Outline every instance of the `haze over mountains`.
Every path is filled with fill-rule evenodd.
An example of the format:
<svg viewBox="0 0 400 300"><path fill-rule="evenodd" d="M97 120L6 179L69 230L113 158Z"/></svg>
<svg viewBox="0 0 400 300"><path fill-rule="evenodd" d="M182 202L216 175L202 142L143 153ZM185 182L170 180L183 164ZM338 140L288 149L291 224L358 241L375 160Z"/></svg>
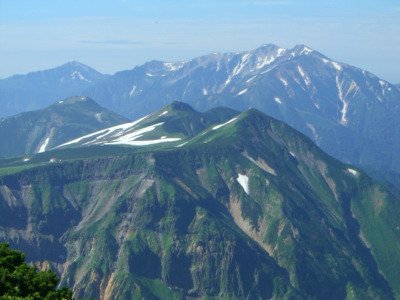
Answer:
<svg viewBox="0 0 400 300"><path fill-rule="evenodd" d="M0 103L19 111L26 109L26 101L30 102L28 107L42 107L55 100L52 95L52 85L46 93L45 80L41 83L39 78L51 78L61 85L64 77L69 79L62 90L68 93L67 87L73 83L70 93L78 93L91 97L104 106L131 119L136 119L161 108L173 101L183 101L202 111L219 106L226 106L240 111L251 107L256 108L275 118L283 121L310 137L316 144L331 155L343 161L357 165L377 177L384 178L400 188L400 89L366 71L347 64L339 63L304 45L298 45L291 49L285 49L268 43L254 50L238 53L212 54L177 63L153 61L126 71L119 72L111 76L104 76L78 63L71 63L52 70L14 77L0 81ZM17 78L21 82L31 82L30 78L35 78L30 86L40 87L42 98L30 97L31 89L19 84L19 91L14 91ZM10 93L17 96L12 98L6 96ZM83 77L73 76L77 71ZM5 109L1 113L6 114L9 109ZM53 76L56 69L57 76Z"/></svg>
<svg viewBox="0 0 400 300"><path fill-rule="evenodd" d="M28 258L35 262L47 262L62 275L62 283L72 287L76 298L127 299L135 298L172 299L187 297L203 297L261 299L275 298L362 299L391 299L399 297L400 236L399 229L400 199L360 170L340 162L325 154L305 136L281 122L253 109L240 113L224 108L200 113L183 103L175 102L141 120L110 128L76 140L61 147L35 155L30 161L0 162L0 237L28 254ZM162 140L166 142L133 144L129 142Z"/></svg>

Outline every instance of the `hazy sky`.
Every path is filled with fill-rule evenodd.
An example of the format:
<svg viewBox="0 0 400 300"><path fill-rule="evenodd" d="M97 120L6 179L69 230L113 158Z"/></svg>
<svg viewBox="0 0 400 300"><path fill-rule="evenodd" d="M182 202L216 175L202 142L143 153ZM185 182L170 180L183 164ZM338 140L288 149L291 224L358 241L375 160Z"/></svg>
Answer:
<svg viewBox="0 0 400 300"><path fill-rule="evenodd" d="M74 60L87 64L104 73L113 73L120 70L128 69L152 59L175 61L182 60L213 52L238 51L248 50L266 43L273 43L283 47L290 48L297 44L305 44L336 60L358 66L394 83L400 83L400 0L335 0L173 0L34 0L0 0L0 79L14 74L50 68Z"/></svg>

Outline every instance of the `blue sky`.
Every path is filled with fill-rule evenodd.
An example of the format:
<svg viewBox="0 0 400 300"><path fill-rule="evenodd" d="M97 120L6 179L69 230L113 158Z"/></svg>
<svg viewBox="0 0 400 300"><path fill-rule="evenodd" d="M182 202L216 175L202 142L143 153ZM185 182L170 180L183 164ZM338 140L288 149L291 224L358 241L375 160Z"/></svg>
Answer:
<svg viewBox="0 0 400 300"><path fill-rule="evenodd" d="M400 83L400 0L335 1L297 0L177 0L171 1L163 0L68 0L0 0L0 78L20 73L49 68L74 60L87 64L104 73L113 73L120 70L128 69L152 59L173 61L182 60L212 52L239 51L251 49L266 43L273 43L283 47L290 48L297 44L305 44L334 59L360 67L394 83Z"/></svg>

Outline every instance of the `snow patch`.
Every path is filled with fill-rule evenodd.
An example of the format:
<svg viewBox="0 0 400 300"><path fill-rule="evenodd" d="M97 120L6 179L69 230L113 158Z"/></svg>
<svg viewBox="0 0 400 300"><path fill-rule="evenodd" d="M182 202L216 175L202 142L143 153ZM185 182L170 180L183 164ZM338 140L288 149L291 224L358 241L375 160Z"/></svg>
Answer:
<svg viewBox="0 0 400 300"><path fill-rule="evenodd" d="M157 76L157 75L149 73L146 73L146 76L151 77Z"/></svg>
<svg viewBox="0 0 400 300"><path fill-rule="evenodd" d="M287 50L283 48L279 48L277 51L277 56L282 56Z"/></svg>
<svg viewBox="0 0 400 300"><path fill-rule="evenodd" d="M261 69L271 64L279 57L283 55L286 51L287 50L283 48L279 48L276 52L276 53L270 56L266 56L262 58L260 57L257 62L256 69Z"/></svg>
<svg viewBox="0 0 400 300"><path fill-rule="evenodd" d="M112 141L112 143L120 143L122 144L130 142L140 137L145 133L150 132L154 130L158 127L162 125L164 122L159 122L161 123L154 124L129 133L123 132L118 132L112 136L110 137L113 138L117 138Z"/></svg>
<svg viewBox="0 0 400 300"><path fill-rule="evenodd" d="M75 71L72 73L71 74L72 79L79 79L83 81L90 82L91 82L91 81L83 77L81 73L79 71Z"/></svg>
<svg viewBox="0 0 400 300"><path fill-rule="evenodd" d="M333 61L331 61L332 66L338 71L341 71L342 70L342 66L338 63Z"/></svg>
<svg viewBox="0 0 400 300"><path fill-rule="evenodd" d="M175 146L176 147L181 147L187 144L189 142L187 141L179 145Z"/></svg>
<svg viewBox="0 0 400 300"><path fill-rule="evenodd" d="M338 77L336 77L336 86L338 91L338 95L340 100L343 104L342 108L341 113L342 114L340 122L342 125L346 125L348 121L347 118L348 107L348 103L345 98L345 96L342 89L342 83L340 83Z"/></svg>
<svg viewBox="0 0 400 300"><path fill-rule="evenodd" d="M135 86L137 85L134 85L131 90L129 94L131 97L133 95L137 87Z"/></svg>
<svg viewBox="0 0 400 300"><path fill-rule="evenodd" d="M227 86L232 80L235 76L239 74L246 65L248 61L248 59L250 55L249 53L245 53L241 58L240 62L236 65L232 71L231 75L230 73L229 75L223 86L223 88Z"/></svg>
<svg viewBox="0 0 400 300"><path fill-rule="evenodd" d="M379 80L380 86L381 84L382 95L385 96L385 93L386 87L388 91L392 90L389 88L391 87L387 88L387 83L385 81L381 80Z"/></svg>
<svg viewBox="0 0 400 300"><path fill-rule="evenodd" d="M166 111L162 112L159 116L159 117L167 114L168 112L169 111Z"/></svg>
<svg viewBox="0 0 400 300"><path fill-rule="evenodd" d="M38 151L38 153L40 153L45 152L47 147L50 140L50 136L48 136L40 147Z"/></svg>
<svg viewBox="0 0 400 300"><path fill-rule="evenodd" d="M282 77L279 77L279 80L287 87L289 85L287 81L287 80Z"/></svg>
<svg viewBox="0 0 400 300"><path fill-rule="evenodd" d="M177 63L170 62L166 62L164 63L164 67L169 71L176 71L182 68L187 62L188 61L185 61L181 62L175 62Z"/></svg>
<svg viewBox="0 0 400 300"><path fill-rule="evenodd" d="M156 144L168 142L173 142L181 140L181 138L162 138L164 139L150 140L122 140L106 143L104 144L109 145L122 144L126 145L135 146L143 146Z"/></svg>
<svg viewBox="0 0 400 300"><path fill-rule="evenodd" d="M311 81L304 71L301 67L301 66L298 65L297 67L298 71L303 79L307 86L311 85Z"/></svg>
<svg viewBox="0 0 400 300"><path fill-rule="evenodd" d="M354 170L355 169L348 168L347 171L353 175L356 176L358 175L358 171Z"/></svg>
<svg viewBox="0 0 400 300"><path fill-rule="evenodd" d="M237 119L237 117L235 117L230 120L222 124L217 125L212 128L212 130L215 130L220 128L230 123L231 123Z"/></svg>
<svg viewBox="0 0 400 300"><path fill-rule="evenodd" d="M312 124L308 123L306 123L306 125L311 131L313 135L314 140L317 142L318 142L319 137L315 128Z"/></svg>
<svg viewBox="0 0 400 300"><path fill-rule="evenodd" d="M121 135L129 129L134 127L134 126L142 121L148 117L148 115L147 115L135 121L118 125L98 131L78 138L65 143L60 145L54 148L57 148L73 144L76 144L84 140L94 137L94 140L91 140L85 144L91 143L110 134L111 136L113 133L117 136Z"/></svg>
<svg viewBox="0 0 400 300"><path fill-rule="evenodd" d="M208 94L208 93L207 89L203 88L202 91L203 95L207 96Z"/></svg>
<svg viewBox="0 0 400 300"><path fill-rule="evenodd" d="M25 157L23 160L23 162L27 162L31 159L29 157Z"/></svg>
<svg viewBox="0 0 400 300"><path fill-rule="evenodd" d="M102 121L101 117L102 113L97 113L96 112L95 117L98 122L102 122Z"/></svg>
<svg viewBox="0 0 400 300"><path fill-rule="evenodd" d="M247 92L248 89L247 88L242 90L237 94L239 96Z"/></svg>
<svg viewBox="0 0 400 300"><path fill-rule="evenodd" d="M301 55L307 55L311 53L312 51L313 53L313 50L307 47L304 47L300 53L298 54Z"/></svg>
<svg viewBox="0 0 400 300"><path fill-rule="evenodd" d="M246 193L247 194L249 194L249 177L244 174L242 174L238 173L238 177L236 179L238 182L242 187Z"/></svg>
<svg viewBox="0 0 400 300"><path fill-rule="evenodd" d="M274 99L277 103L282 104L282 100L278 97L274 97Z"/></svg>
<svg viewBox="0 0 400 300"><path fill-rule="evenodd" d="M294 153L290 151L289 150L289 154L293 157L296 157Z"/></svg>
<svg viewBox="0 0 400 300"><path fill-rule="evenodd" d="M261 69L266 66L270 65L270 64L277 58L273 56L269 57L267 56L263 58L259 58L258 62L257 63L256 68L257 70Z"/></svg>
<svg viewBox="0 0 400 300"><path fill-rule="evenodd" d="M254 76L253 76L244 82L249 83L250 82L258 76L256 75Z"/></svg>
<svg viewBox="0 0 400 300"><path fill-rule="evenodd" d="M62 100L57 103L61 104L65 101Z"/></svg>

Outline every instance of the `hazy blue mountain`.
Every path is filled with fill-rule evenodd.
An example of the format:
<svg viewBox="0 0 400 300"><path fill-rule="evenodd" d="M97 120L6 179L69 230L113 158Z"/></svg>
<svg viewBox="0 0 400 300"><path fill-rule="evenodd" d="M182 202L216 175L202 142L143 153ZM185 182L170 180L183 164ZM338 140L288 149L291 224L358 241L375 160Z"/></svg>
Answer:
<svg viewBox="0 0 400 300"><path fill-rule="evenodd" d="M86 97L77 96L61 100L45 109L22 113L12 117L8 117L0 120L0 138L2 142L0 145L0 157L8 157L26 155L44 151L52 148L72 139L97 130L127 122L127 119L100 106L96 102L91 99Z"/></svg>
<svg viewBox="0 0 400 300"><path fill-rule="evenodd" d="M81 95L82 91L98 83L108 77L85 65L74 61L49 70L34 72L24 75L17 75L4 79L0 80L0 104L2 108L0 112L0 117L9 116L22 112L44 108L58 100L76 95Z"/></svg>
<svg viewBox="0 0 400 300"><path fill-rule="evenodd" d="M76 298L103 299L170 299L215 297L221 299L398 299L400 295L400 198L356 168L342 163L324 153L308 138L285 124L254 109L237 114L228 109L217 109L201 114L182 103L174 103L138 121L130 123L119 129L111 128L60 148L35 155L30 161L0 161L0 238L25 251L29 259L39 265L49 264L61 274L62 284L72 286ZM177 137L181 139L155 143L138 143Z"/></svg>

